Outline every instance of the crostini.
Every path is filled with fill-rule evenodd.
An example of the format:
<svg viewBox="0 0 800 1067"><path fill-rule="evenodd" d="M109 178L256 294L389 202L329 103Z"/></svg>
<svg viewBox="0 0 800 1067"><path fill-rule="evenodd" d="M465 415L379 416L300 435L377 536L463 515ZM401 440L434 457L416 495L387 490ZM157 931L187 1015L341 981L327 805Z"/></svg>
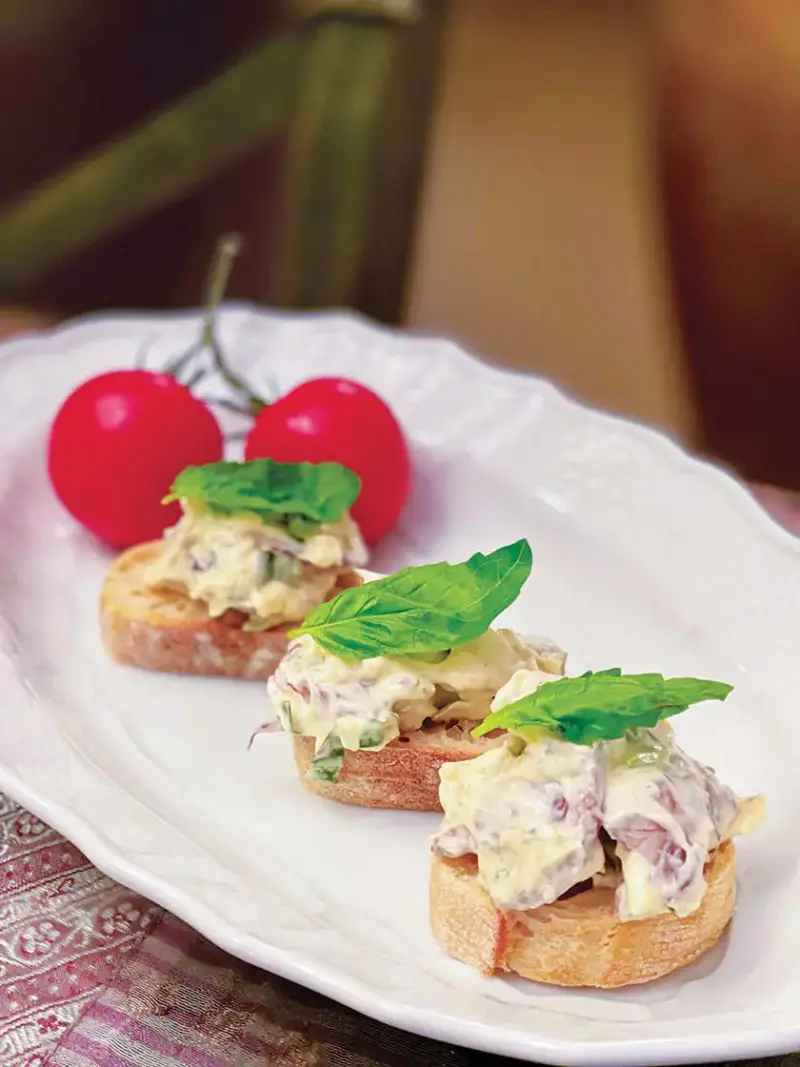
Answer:
<svg viewBox="0 0 800 1067"><path fill-rule="evenodd" d="M765 803L760 795L741 800L708 768L682 751L666 718L697 702L727 697L728 685L691 678L665 679L659 675L625 675L615 670L543 683L538 675L522 670L496 695L493 712L476 731L480 735L502 728L507 731L502 744L466 763L441 767L442 826L431 840L430 919L433 936L446 953L487 975L508 972L551 985L613 988L651 981L688 964L715 945L732 918L736 896L734 836L752 832L762 821Z"/></svg>
<svg viewBox="0 0 800 1067"><path fill-rule="evenodd" d="M471 758L498 743L498 738L473 739L469 729L484 719L498 690L522 667L551 678L563 674L566 654L548 638L521 636L508 629L491 629L492 621L515 600L531 571L532 557L528 542L523 540L485 556L478 554L458 565L443 563L408 568L343 592L311 613L294 635L286 655L267 685L277 718L261 729L282 729L292 734L295 759L304 786L323 797L356 806L429 811L439 810L439 769L444 762Z"/></svg>
<svg viewBox="0 0 800 1067"><path fill-rule="evenodd" d="M166 501L180 500L184 516L157 541L136 546L121 555L108 570L100 596L101 637L110 656L116 661L159 672L254 679L268 679L286 651L288 630L316 607L341 590L361 584L356 568L367 562L367 549L348 511L361 489L358 475L337 463L283 464L263 459L241 463L221 462L186 469L178 476Z"/></svg>

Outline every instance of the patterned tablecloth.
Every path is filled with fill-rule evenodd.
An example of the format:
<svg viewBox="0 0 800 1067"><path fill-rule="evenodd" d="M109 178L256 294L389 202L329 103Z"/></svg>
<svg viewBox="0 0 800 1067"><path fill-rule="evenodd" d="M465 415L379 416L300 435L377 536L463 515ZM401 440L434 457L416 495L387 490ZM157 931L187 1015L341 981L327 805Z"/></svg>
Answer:
<svg viewBox="0 0 800 1067"><path fill-rule="evenodd" d="M494 1058L450 1048L375 1023L301 988L232 959L173 916L105 877L59 834L0 794L0 1066L5 1067L312 1067L488 1067L502 1062Z"/></svg>
<svg viewBox="0 0 800 1067"><path fill-rule="evenodd" d="M0 1067L410 1067L512 1067L511 1061L438 1044L376 1023L304 989L231 958L178 919L104 876L59 834L0 794ZM800 1054L761 1063L800 1067Z"/></svg>

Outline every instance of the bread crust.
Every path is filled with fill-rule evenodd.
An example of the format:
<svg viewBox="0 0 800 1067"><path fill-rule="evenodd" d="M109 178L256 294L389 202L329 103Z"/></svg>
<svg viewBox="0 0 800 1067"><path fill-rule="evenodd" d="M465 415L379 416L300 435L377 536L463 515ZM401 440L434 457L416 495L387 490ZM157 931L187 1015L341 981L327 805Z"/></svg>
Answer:
<svg viewBox="0 0 800 1067"><path fill-rule="evenodd" d="M120 663L162 673L264 680L271 676L286 651L289 630L296 624L282 625L266 631L252 632L241 629L247 616L232 610L217 618L210 618L204 602L194 601L177 591L148 589L143 580L144 569L162 552L162 542L156 541L135 546L118 557L107 572L100 595L100 625L103 644L110 657ZM346 587L360 584L362 580L354 570L342 569L331 597Z"/></svg>
<svg viewBox="0 0 800 1067"><path fill-rule="evenodd" d="M456 731L443 725L432 729L424 729L396 739L380 750L345 751L342 768L335 782L312 780L306 775L314 755L314 739L303 736L293 735L294 756L303 787L329 800L360 807L418 811L443 811L439 799L439 769L444 763L473 758L500 742L502 738L471 739L466 728Z"/></svg>
<svg viewBox="0 0 800 1067"><path fill-rule="evenodd" d="M614 915L614 891L610 888L594 888L529 912L499 912L479 880L475 856L457 860L433 856L430 883L430 924L434 938L446 953L489 976L509 971L535 981L562 986L610 989L653 981L693 962L717 943L732 918L736 897L734 845L727 840L710 856L705 873L708 888L700 908L683 919L671 913L623 923Z"/></svg>

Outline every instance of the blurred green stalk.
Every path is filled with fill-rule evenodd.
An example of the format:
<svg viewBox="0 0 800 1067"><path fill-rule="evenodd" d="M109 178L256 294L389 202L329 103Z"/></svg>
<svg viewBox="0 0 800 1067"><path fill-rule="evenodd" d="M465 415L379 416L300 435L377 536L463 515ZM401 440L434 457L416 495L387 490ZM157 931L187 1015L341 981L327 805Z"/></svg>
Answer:
<svg viewBox="0 0 800 1067"><path fill-rule="evenodd" d="M34 280L59 261L168 202L176 200L260 140L281 129L288 129L280 251L273 269L272 300L289 307L355 306L386 321L396 321L401 310L447 4L438 0L297 0L293 15L300 21L215 79L92 156L67 169L0 214L0 293L9 293Z"/></svg>
<svg viewBox="0 0 800 1067"><path fill-rule="evenodd" d="M36 278L60 260L114 230L183 195L195 185L223 168L234 156L248 149L254 142L286 125L291 118L297 81L300 33L291 31L270 40L239 63L117 141L51 179L0 214L0 292L8 292Z"/></svg>
<svg viewBox="0 0 800 1067"><path fill-rule="evenodd" d="M284 176L284 219L280 252L273 274L273 300L286 307L351 306L386 322L397 322L402 314L408 263L415 231L416 214L448 6L445 0L365 0L349 3L333 0L305 0L306 9L317 7L323 16L309 23L304 36L302 72Z"/></svg>
<svg viewBox="0 0 800 1067"><path fill-rule="evenodd" d="M369 219L369 196L376 155L380 119L386 103L396 33L403 31L388 22L322 19L309 25L305 35L302 77L295 117L290 134L284 181L284 222L275 278L276 303L302 308L353 303Z"/></svg>

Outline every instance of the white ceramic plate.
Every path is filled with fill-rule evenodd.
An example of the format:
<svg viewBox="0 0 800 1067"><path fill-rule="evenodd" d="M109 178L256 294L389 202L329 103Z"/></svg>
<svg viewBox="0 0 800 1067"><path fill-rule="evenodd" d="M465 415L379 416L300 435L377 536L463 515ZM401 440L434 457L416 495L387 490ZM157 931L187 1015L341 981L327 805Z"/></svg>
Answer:
<svg viewBox="0 0 800 1067"><path fill-rule="evenodd" d="M678 724L685 742L739 792L766 790L770 815L762 831L739 846L740 905L730 936L700 964L653 986L615 993L569 992L499 979L487 982L440 953L427 932L427 837L436 817L343 809L305 794L295 776L285 736L265 736L247 753L250 731L266 717L263 686L156 676L111 665L100 652L95 601L107 558L62 512L48 489L43 462L46 430L60 400L81 380L106 368L129 366L146 339L153 367L186 346L195 335L196 317L99 318L3 346L0 358L0 787L71 838L101 869L174 911L231 953L306 985L388 1023L443 1040L540 1062L608 1065L691 1062L779 1053L800 1047L800 910L797 905L800 722L796 708L800 546L767 519L740 486L649 430L583 408L540 380L490 369L448 342L385 332L348 316L284 317L233 307L225 312L221 339L241 370L288 385L322 371L352 375L377 388L395 407L416 447L417 485L401 530L372 564L378 569L432 558L458 559L526 535L535 549L534 575L507 620L553 636L570 651L572 670L613 665L729 679L737 689L726 704L698 709Z"/></svg>

